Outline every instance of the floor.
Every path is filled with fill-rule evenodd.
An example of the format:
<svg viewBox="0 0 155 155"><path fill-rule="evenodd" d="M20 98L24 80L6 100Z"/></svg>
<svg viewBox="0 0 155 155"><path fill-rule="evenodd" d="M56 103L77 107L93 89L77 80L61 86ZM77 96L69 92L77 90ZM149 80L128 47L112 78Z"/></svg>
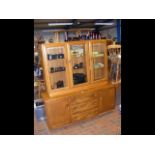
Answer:
<svg viewBox="0 0 155 155"><path fill-rule="evenodd" d="M116 103L116 107L114 110L104 113L93 118L87 120L74 123L66 126L62 128L57 129L49 130L46 124L46 121L37 121L36 117L34 117L34 134L37 135L120 135L121 133L121 114L119 110L119 105L121 102L121 91L119 88L117 92Z"/></svg>

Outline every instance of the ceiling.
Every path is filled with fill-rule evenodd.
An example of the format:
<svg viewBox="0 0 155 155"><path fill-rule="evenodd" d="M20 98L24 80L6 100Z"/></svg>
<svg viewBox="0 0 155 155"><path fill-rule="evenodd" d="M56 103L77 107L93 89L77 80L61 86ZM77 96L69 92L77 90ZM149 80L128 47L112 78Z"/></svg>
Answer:
<svg viewBox="0 0 155 155"><path fill-rule="evenodd" d="M35 19L34 22L34 28L35 30L52 29L69 29L76 28L74 29L79 28L95 28L100 30L108 27L114 27L116 24L116 20L108 19ZM53 27L49 26L48 27L48 23L73 23L73 25L63 25L51 26ZM95 22L102 23L109 23L113 22L115 24L112 26L108 26L98 25L94 25Z"/></svg>

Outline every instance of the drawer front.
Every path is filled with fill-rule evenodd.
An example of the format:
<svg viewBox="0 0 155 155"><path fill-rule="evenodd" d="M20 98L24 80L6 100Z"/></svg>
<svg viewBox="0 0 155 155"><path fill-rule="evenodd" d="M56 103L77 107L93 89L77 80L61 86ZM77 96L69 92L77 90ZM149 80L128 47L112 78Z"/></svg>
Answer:
<svg viewBox="0 0 155 155"><path fill-rule="evenodd" d="M84 93L82 93L80 92L75 95L71 97L70 98L72 105L77 104L84 102L88 102L88 101L96 99L98 95L97 92L91 92L93 91L88 92L88 91Z"/></svg>
<svg viewBox="0 0 155 155"><path fill-rule="evenodd" d="M72 114L77 113L81 111L85 111L91 109L97 108L98 106L98 100L90 100L86 102L82 102L76 105L75 104L70 106L71 110L72 110Z"/></svg>
<svg viewBox="0 0 155 155"><path fill-rule="evenodd" d="M71 113L72 120L80 120L88 118L93 116L97 114L98 112L99 103L98 92L96 91L86 91L82 92L78 92L80 93L76 95L71 97L70 101L71 101L70 105Z"/></svg>
<svg viewBox="0 0 155 155"><path fill-rule="evenodd" d="M70 106L72 110L76 110L77 109L81 110L84 109L84 110L88 108L92 108L90 107L94 108L92 107L97 106L98 102L97 92L88 92L88 93L81 95L72 96L71 99L71 101Z"/></svg>
<svg viewBox="0 0 155 155"><path fill-rule="evenodd" d="M94 108L94 109L89 110L78 113L72 115L72 121L84 120L85 119L90 118L98 114L98 108Z"/></svg>

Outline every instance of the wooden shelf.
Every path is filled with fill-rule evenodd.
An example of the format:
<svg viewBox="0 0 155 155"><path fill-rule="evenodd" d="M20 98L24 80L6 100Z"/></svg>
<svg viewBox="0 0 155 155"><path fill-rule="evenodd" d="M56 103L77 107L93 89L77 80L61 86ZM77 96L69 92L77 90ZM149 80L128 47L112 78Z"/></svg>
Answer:
<svg viewBox="0 0 155 155"><path fill-rule="evenodd" d="M86 68L84 67L80 68L73 68L73 70L77 70L84 69Z"/></svg>
<svg viewBox="0 0 155 155"><path fill-rule="evenodd" d="M103 67L99 67L95 68L94 66L94 70L101 69L105 68L104 67L103 65Z"/></svg>
<svg viewBox="0 0 155 155"><path fill-rule="evenodd" d="M72 56L73 59L84 58L86 56L82 55L84 56Z"/></svg>
<svg viewBox="0 0 155 155"><path fill-rule="evenodd" d="M56 72L50 72L50 74L57 73L64 73L66 71L60 71Z"/></svg>
<svg viewBox="0 0 155 155"><path fill-rule="evenodd" d="M49 62L52 61L62 60L66 60L64 58L62 59L54 59L48 60Z"/></svg>
<svg viewBox="0 0 155 155"><path fill-rule="evenodd" d="M93 56L93 58L97 58L104 57L104 55L99 56L101 55L97 56Z"/></svg>

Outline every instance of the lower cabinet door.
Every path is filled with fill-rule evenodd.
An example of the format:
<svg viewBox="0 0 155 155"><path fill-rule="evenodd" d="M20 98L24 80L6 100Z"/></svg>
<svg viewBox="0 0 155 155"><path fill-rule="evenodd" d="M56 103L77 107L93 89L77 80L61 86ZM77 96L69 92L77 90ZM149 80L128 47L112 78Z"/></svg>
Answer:
<svg viewBox="0 0 155 155"><path fill-rule="evenodd" d="M46 104L46 108L47 122L50 128L60 127L66 124L70 123L70 109L69 102L67 97L63 97L63 98L56 99L52 99Z"/></svg>
<svg viewBox="0 0 155 155"><path fill-rule="evenodd" d="M114 108L115 106L115 88L109 88L107 89L99 90L99 111L100 113L103 112L107 111Z"/></svg>

